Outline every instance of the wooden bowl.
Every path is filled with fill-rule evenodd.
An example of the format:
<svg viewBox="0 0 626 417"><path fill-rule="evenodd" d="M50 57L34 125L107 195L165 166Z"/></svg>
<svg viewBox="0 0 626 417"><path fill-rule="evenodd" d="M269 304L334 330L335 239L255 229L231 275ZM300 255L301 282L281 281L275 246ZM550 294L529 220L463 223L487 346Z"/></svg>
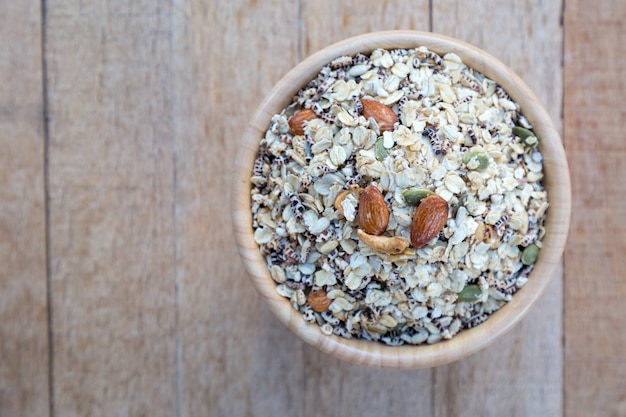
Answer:
<svg viewBox="0 0 626 417"><path fill-rule="evenodd" d="M561 260L568 231L571 201L568 166L560 137L550 118L528 86L509 68L492 56L471 45L445 36L415 31L388 31L368 34L351 38L332 45L310 56L286 74L271 91L259 107L242 137L234 169L234 191L232 203L234 227L239 251L252 282L279 320L306 342L331 355L354 363L377 367L400 369L424 368L445 364L468 356L484 348L519 322L544 291ZM265 263L253 238L252 218L250 206L251 172L260 141L269 125L271 117L291 102L293 96L319 72L320 68L336 57L364 52L368 53L377 48L415 48L422 45L442 55L449 52L457 54L467 66L479 71L502 86L519 105L540 139L539 146L544 158L544 187L548 190L550 205L545 223L546 229L542 251L526 285L516 293L511 301L489 317L487 321L471 329L464 330L451 339L428 345L390 347L378 342L324 335L318 326L307 323L291 306L289 301L277 294L275 282L271 278Z"/></svg>

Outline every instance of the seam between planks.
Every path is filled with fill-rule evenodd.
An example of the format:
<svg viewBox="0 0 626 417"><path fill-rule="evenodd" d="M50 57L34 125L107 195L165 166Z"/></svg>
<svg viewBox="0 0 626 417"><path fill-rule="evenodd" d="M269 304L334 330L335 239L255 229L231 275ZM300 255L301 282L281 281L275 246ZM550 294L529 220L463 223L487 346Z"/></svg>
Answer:
<svg viewBox="0 0 626 417"><path fill-rule="evenodd" d="M562 269L561 276L562 284L561 331L561 403L561 413L563 417L565 417L565 399L566 393L565 370L565 337L566 339L565 328L565 295L565 251L561 261ZM561 73L562 80L560 117L561 117L561 129L564 133L565 125L565 53L565 42L566 38L565 17L566 0L561 0L560 20L561 34ZM563 145L565 148L565 140L562 136Z"/></svg>
<svg viewBox="0 0 626 417"><path fill-rule="evenodd" d="M428 30L429 32L433 32L433 0L429 0L428 6L429 10L428 17Z"/></svg>
<svg viewBox="0 0 626 417"><path fill-rule="evenodd" d="M303 49L304 49L302 44L303 40L302 25L302 4L301 0L297 0L296 5L296 48L296 64L300 63L303 58Z"/></svg>
<svg viewBox="0 0 626 417"><path fill-rule="evenodd" d="M49 119L49 102L47 76L48 76L46 53L47 25L46 0L41 0L40 4L41 22L41 42L42 94L42 108L44 151L43 157L44 159L44 197L45 229L45 260L46 282L47 326L48 348L48 373L49 417L55 417L54 396L54 345L52 295L52 276L51 243L50 200L49 155L50 142Z"/></svg>

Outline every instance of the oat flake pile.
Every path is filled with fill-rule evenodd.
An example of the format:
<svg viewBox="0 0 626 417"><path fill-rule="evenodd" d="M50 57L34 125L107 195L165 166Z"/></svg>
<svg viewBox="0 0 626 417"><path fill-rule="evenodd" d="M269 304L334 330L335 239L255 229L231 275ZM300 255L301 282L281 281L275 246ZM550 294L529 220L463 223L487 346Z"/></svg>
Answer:
<svg viewBox="0 0 626 417"><path fill-rule="evenodd" d="M379 341L389 345L435 343L481 323L508 301L526 282L541 247L548 196L542 185L542 156L537 147L538 140L516 104L498 84L468 67L452 52L442 57L421 46L417 49L375 50L371 54L340 57L321 69L319 75L297 94L290 105L274 117L260 145L251 180L251 194L254 236L280 295L286 297L307 322L318 324L324 334Z"/></svg>

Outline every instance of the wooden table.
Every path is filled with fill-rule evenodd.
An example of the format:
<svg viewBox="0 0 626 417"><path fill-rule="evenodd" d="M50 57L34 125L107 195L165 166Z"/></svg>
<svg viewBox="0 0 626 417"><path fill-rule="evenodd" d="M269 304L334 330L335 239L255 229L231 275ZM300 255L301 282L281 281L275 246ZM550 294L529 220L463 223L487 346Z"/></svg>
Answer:
<svg viewBox="0 0 626 417"><path fill-rule="evenodd" d="M508 1L390 1L186 0L157 1L0 0L0 416L368 416L626 416L626 145L624 124L626 117L626 3L620 0ZM249 283L235 246L230 221L231 167L243 129L261 99L287 70L306 56L344 37L385 29L429 30L461 38L487 50L517 71L536 92L562 133L572 173L573 215L563 266L532 313L507 336L469 359L438 368L405 372L364 368L330 358L304 344L281 325L273 326L273 317Z"/></svg>

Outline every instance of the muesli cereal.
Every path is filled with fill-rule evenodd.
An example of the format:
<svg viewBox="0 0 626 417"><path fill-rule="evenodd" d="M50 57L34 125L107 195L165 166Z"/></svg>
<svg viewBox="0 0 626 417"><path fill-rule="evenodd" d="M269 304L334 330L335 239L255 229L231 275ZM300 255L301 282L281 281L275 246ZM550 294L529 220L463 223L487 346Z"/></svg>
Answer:
<svg viewBox="0 0 626 417"><path fill-rule="evenodd" d="M254 236L280 295L286 297L307 322L319 324L322 333L382 342L389 345L435 343L484 322L490 314L502 307L527 281L541 247L548 197L541 183L543 172L537 137L517 105L497 83L464 64L453 52L442 56L421 46L415 49L375 50L369 55L342 56L330 62L293 99L291 104L272 118L253 166L251 195Z"/></svg>

